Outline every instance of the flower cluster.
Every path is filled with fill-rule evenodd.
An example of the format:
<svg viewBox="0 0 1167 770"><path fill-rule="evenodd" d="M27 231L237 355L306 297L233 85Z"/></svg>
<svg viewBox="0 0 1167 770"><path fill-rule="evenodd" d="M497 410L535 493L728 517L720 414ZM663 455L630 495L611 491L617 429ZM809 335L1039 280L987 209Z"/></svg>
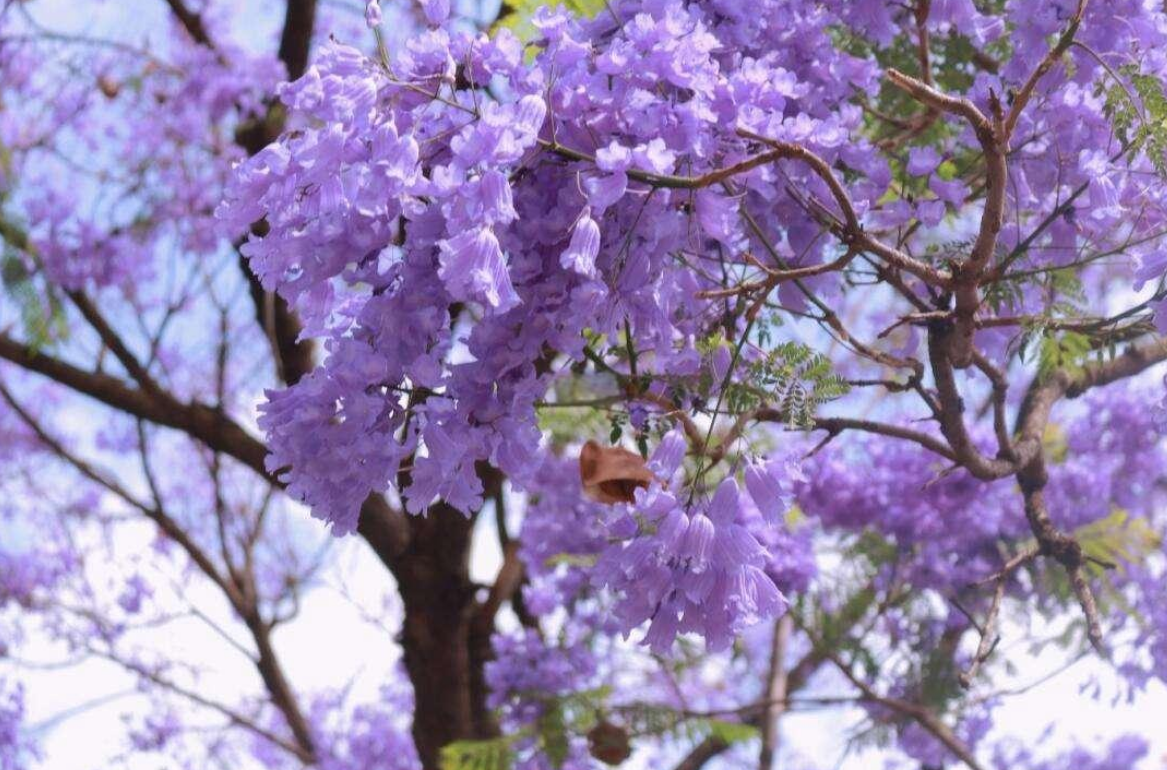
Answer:
<svg viewBox="0 0 1167 770"><path fill-rule="evenodd" d="M495 659L486 665L486 676L490 691L489 704L491 708L506 707L507 718L516 724L531 723L541 715L546 707L545 699L561 696L586 688L596 672L596 662L588 645L582 641L560 647L549 647L536 631L528 629L513 635L497 634L493 640Z"/></svg>
<svg viewBox="0 0 1167 770"><path fill-rule="evenodd" d="M678 474L685 449L685 438L676 431L667 435L650 458L649 468L662 480L636 492L635 503L618 506L607 528L613 544L601 554L594 573L595 579L620 595L615 611L628 631L650 622L644 642L660 653L670 648L677 633L690 632L702 635L711 649L724 649L743 628L759 620L782 614L788 603L765 570L769 554L745 525L745 503L737 483L731 476L720 483L709 501L685 501ZM765 490L780 482L756 476L751 492ZM757 504L770 507L775 501L766 495Z"/></svg>
<svg viewBox="0 0 1167 770"><path fill-rule="evenodd" d="M542 52L525 63L519 42L504 31L489 38L435 26L412 40L386 67L332 42L305 77L281 91L297 129L240 167L220 216L230 232L241 232L262 218L268 228L243 248L263 283L294 302L312 333L326 336L329 355L320 371L284 394L273 394L262 423L272 439L272 468L283 471L295 492L339 532L351 531L363 495L393 484L406 456L412 458L403 491L411 511L422 511L436 496L467 512L477 507L482 493L474 463L487 460L523 486L538 467L535 404L549 387L542 358L551 350L582 361L585 329L611 334L627 325L655 374L693 376L696 342L707 332L697 292L710 282L666 258L669 253L747 242L737 209L746 194L768 222L786 222L790 238L776 237L789 258L810 261L826 252L808 215L790 195L773 196L774 169L760 168L736 178L737 192L655 188L652 180L712 171L748 159L751 149L739 130L808 143L829 158L843 159L867 180L855 193L862 206L873 207L887 183L886 164L875 155L852 152L863 117L857 108L830 109L862 88L874 89L874 65L840 54L826 64L814 47L827 44L834 15L818 13L795 21L774 7L765 22L797 45L777 50L762 37L744 38L746 23L731 4L626 3L588 22L545 8L535 16ZM819 191L821 183L804 168L783 172ZM691 206L698 213L695 231L684 214Z"/></svg>
<svg viewBox="0 0 1167 770"><path fill-rule="evenodd" d="M800 165L748 167L719 187L687 182L750 159L750 135L797 143L850 173L849 196L860 220L884 231L916 221L931 228L970 194L950 169L977 144L971 128L943 143L911 148L902 172L923 182L929 194L883 202L894 171L866 137L856 95L875 95L880 69L833 46L830 30L840 24L884 43L894 33L899 16L886 4L766 2L746 13L731 2L627 1L587 22L548 8L536 13L538 53L530 63L506 30L489 38L444 27L445 10L426 7L431 26L384 65L334 42L305 76L281 92L297 128L240 167L220 216L234 234L263 219L269 227L244 247L263 283L296 303L312 332L328 339L328 360L308 382L273 397L263 423L272 439L272 468L282 470L298 495L340 532L350 531L363 495L394 484L405 457L413 458L402 490L415 513L438 497L467 512L482 499L474 463L490 461L522 485L537 467L534 405L548 387L539 362L551 351L582 359L583 330L612 335L626 325L636 348L651 354L650 375L692 376L695 344L703 335L705 277L667 255L738 249L756 239L737 212L746 206L782 260L809 265L833 253L805 199L830 200L822 180ZM1019 267L1064 259L1067 244L1136 239L1155 224L1161 207L1154 188L1136 183L1149 159L1140 156L1124 175L1099 175L1109 159L1070 163L1078 147L1106 145L1098 137L1112 130L1100 100L1089 95L1106 71L1086 56L1069 82L1022 116L1017 135L1032 136L1011 172L1010 205L1035 220L1052 215L1053 227L1021 252ZM1115 25L1112 15L1090 9L1090 42L1100 51L1123 50L1153 69L1161 33L1151 25ZM1003 33L1002 17L986 17L968 2L937 3L926 23L938 35L961 29L985 45ZM973 102L986 104L1043 55L1036 44L997 74L979 73L968 91ZM1054 31L1067 10L1036 12L1012 2L1004 19L1035 40ZM1144 213L1135 229L1115 226L1116 217L1137 206ZM1002 237L1007 249L1026 236L1010 220ZM1066 196L1084 182L1091 193L1066 209ZM828 291L837 276L808 277L808 285Z"/></svg>

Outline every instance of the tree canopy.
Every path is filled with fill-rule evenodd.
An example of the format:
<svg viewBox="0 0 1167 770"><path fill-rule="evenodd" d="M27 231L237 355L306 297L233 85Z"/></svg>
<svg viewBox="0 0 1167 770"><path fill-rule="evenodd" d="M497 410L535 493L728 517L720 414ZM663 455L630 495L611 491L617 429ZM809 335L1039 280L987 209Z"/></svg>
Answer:
<svg viewBox="0 0 1167 770"><path fill-rule="evenodd" d="M1167 11L1149 0L617 0L353 3L143 2L144 30L99 35L46 0L6 0L0 17L0 486L0 769L37 768L43 752L24 705L39 669L104 664L126 676L149 707L127 713L119 766L270 768L485 770L626 767L833 767L837 757L803 756L784 739L790 715L813 710L854 716L860 727L834 739L860 762L907 768L1134 768L1156 737L1136 733L1017 742L1000 736L1004 705L1086 659L1105 672L1081 698L1139 699L1167 681L1165 458L1167 329ZM304 607L326 594L378 629L387 670L309 689L284 655L285 634L312 632L323 657L352 657L344 633L311 622ZM226 694L204 683L214 663L168 642L197 627L241 658L253 681ZM361 586L343 582L344 544L363 540ZM1056 702L1047 722L1080 705Z"/></svg>

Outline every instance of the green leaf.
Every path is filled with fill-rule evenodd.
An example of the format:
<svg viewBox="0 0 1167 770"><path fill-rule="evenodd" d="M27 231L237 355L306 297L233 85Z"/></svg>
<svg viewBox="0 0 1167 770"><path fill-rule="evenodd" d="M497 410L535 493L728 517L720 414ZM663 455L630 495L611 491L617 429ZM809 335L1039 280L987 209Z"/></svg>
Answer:
<svg viewBox="0 0 1167 770"><path fill-rule="evenodd" d="M849 392L849 386L844 379L835 374L830 360L803 343L788 341L775 346L765 358L753 363L745 369L739 381L731 383L727 389L725 404L731 413L742 413L766 404L777 410L781 420L791 427L808 428L812 425L818 408L824 403L838 398Z"/></svg>
<svg viewBox="0 0 1167 770"><path fill-rule="evenodd" d="M545 6L553 7L561 5L578 16L589 18L596 16L606 7L605 0L562 0L558 2L546 2L546 0L504 0L498 19L493 27L493 32L504 28L509 30L524 42L529 41L534 37L537 31L531 22L537 10Z"/></svg>
<svg viewBox="0 0 1167 770"><path fill-rule="evenodd" d="M706 724L710 737L729 745L746 742L758 736L758 730L754 726L735 722L730 722L719 720L707 720Z"/></svg>
<svg viewBox="0 0 1167 770"><path fill-rule="evenodd" d="M560 700L549 705L539 718L537 722L537 731L540 747L551 763L556 768L561 768L569 755L570 745L570 740L567 728L567 718L565 714L565 704Z"/></svg>
<svg viewBox="0 0 1167 770"><path fill-rule="evenodd" d="M34 249L26 233L21 227L0 215L0 248L0 285L17 306L28 345L35 350L45 347L56 339L66 336L68 330L64 307L56 291L39 275L37 270L30 268L22 254L26 255L32 260L34 265L39 264Z"/></svg>
<svg viewBox="0 0 1167 770"><path fill-rule="evenodd" d="M609 442L614 445L618 444L623 434L623 425L624 419L623 415L617 413L612 416L610 423L611 428L609 434Z"/></svg>
<svg viewBox="0 0 1167 770"><path fill-rule="evenodd" d="M694 717L665 706L643 703L615 707L615 711L634 736L679 737L696 744L708 738L714 738L730 745L750 740L757 736L757 729L751 725L704 717Z"/></svg>
<svg viewBox="0 0 1167 770"><path fill-rule="evenodd" d="M1045 379L1059 369L1063 369L1072 375L1081 371L1082 365L1092 348L1089 336L1073 331L1066 331L1059 335L1048 334L1043 337L1039 348L1038 363L1038 377Z"/></svg>
<svg viewBox="0 0 1167 770"><path fill-rule="evenodd" d="M1115 507L1109 516L1079 528L1075 534L1086 556L1117 565L1117 569L1124 570L1126 565L1138 564L1157 551L1161 544L1161 538L1153 528L1144 518L1132 516L1126 510ZM1103 567L1092 563L1090 568L1100 573Z"/></svg>
<svg viewBox="0 0 1167 770"><path fill-rule="evenodd" d="M1135 153L1144 153L1161 177L1167 178L1167 96L1164 92L1164 84L1157 75L1140 73L1137 63L1120 66L1111 79L1100 85L1099 90L1105 96L1104 113L1110 120L1115 134L1126 148Z"/></svg>
<svg viewBox="0 0 1167 770"><path fill-rule="evenodd" d="M513 735L484 740L464 740L451 743L441 750L440 763L441 770L510 770L514 765L515 758L513 745L519 736Z"/></svg>

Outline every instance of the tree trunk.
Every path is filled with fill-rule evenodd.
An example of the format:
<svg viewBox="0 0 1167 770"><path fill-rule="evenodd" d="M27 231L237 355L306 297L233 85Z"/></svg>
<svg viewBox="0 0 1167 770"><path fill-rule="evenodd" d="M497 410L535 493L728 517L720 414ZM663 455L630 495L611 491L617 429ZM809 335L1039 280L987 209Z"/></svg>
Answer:
<svg viewBox="0 0 1167 770"><path fill-rule="evenodd" d="M425 770L438 770L441 748L456 740L494 737L498 730L485 705L485 689L482 669L487 657L480 631L476 631L475 617L479 606L468 570L475 517L468 518L444 503L437 503L422 517L410 517L410 544L399 560L396 572L405 612L401 641L405 665L414 690L415 701L413 735L419 756Z"/></svg>

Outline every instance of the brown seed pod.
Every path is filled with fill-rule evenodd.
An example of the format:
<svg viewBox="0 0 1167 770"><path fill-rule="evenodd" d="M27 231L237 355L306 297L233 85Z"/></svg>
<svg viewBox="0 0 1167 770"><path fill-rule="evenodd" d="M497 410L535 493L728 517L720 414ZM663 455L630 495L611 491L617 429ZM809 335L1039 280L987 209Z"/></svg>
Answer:
<svg viewBox="0 0 1167 770"><path fill-rule="evenodd" d="M113 99L117 97L120 91L121 86L111 77L107 75L100 75L97 80L97 86L104 96L109 99Z"/></svg>
<svg viewBox="0 0 1167 770"><path fill-rule="evenodd" d="M610 504L633 501L636 488L647 488L654 477L646 467L644 459L639 455L619 447L604 447L593 441L588 441L583 447L580 454L580 474L585 494L591 499L601 503Z"/></svg>
<svg viewBox="0 0 1167 770"><path fill-rule="evenodd" d="M630 757L631 748L628 734L626 730L601 718L599 723L588 732L587 736L590 755L607 765L618 766Z"/></svg>

